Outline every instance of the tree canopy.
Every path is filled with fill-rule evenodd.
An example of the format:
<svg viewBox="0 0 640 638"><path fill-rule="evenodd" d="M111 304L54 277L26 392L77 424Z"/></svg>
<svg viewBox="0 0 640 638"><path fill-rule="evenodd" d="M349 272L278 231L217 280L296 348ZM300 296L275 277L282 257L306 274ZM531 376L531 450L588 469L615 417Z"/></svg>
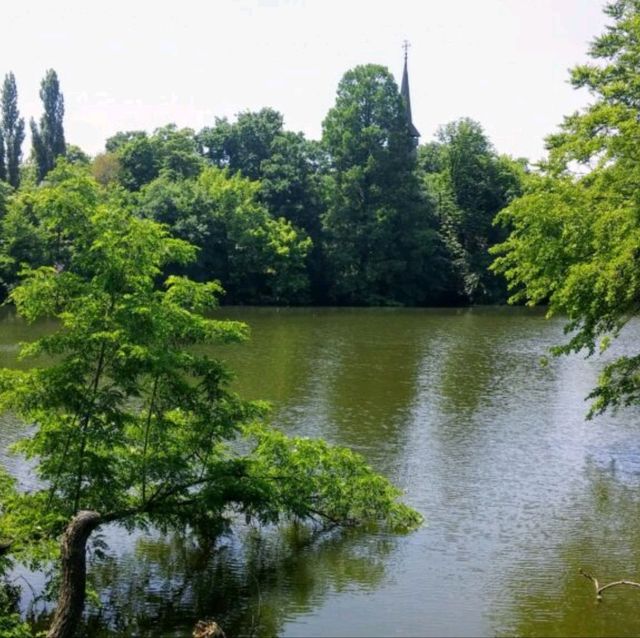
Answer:
<svg viewBox="0 0 640 638"><path fill-rule="evenodd" d="M16 79L8 73L3 86L0 134L0 193L4 198L5 184L17 190L16 205L0 212L0 296L4 299L17 284L22 263L44 263L60 246L46 234L47 210L39 205L38 184L46 182L60 156L73 163L88 165L95 180L119 197L122 204L136 216L165 222L174 236L191 242L200 250L190 265L167 265L165 274L184 274L201 281L218 278L227 292L223 303L249 304L384 305L432 306L503 302L505 297L504 280L488 271L488 249L507 234L491 224L498 211L520 192L525 165L496 154L479 123L464 119L441 128L436 141L416 149L403 99L389 70L379 65L362 65L347 72L339 83L335 104L324 119L322 141L308 140L302 133L286 130L284 115L271 108L241 112L233 119L219 118L199 131L170 124L152 130L119 131L106 140L105 151L92 158L76 145L67 144L63 125L64 103L56 71L48 70L39 88L44 110L38 125L31 120L33 151L27 163L19 164L25 125L17 109Z"/></svg>
<svg viewBox="0 0 640 638"><path fill-rule="evenodd" d="M427 189L436 199L442 235L450 253L455 277L455 291L460 298L482 303L505 302L507 294L504 278L495 275L488 269L492 259L489 248L506 237L505 231L493 224L496 214L520 194L525 165L496 153L479 123L464 117L439 129L436 141L419 149L419 163Z"/></svg>
<svg viewBox="0 0 640 638"><path fill-rule="evenodd" d="M422 303L435 302L442 284L441 275L447 264L438 259L443 248L437 231L432 200L421 192L415 169L414 145L408 130L404 103L393 78L386 68L375 65L364 65L347 72L339 83L335 105L329 112L323 124L323 145L329 156L328 195L327 209L322 218L327 259L331 273L329 295L332 300L344 303Z"/></svg>
<svg viewBox="0 0 640 638"><path fill-rule="evenodd" d="M305 270L305 260L311 244L310 240L283 218L274 218L259 200L259 183L248 180L239 174L229 175L228 170L211 167L201 172L197 178L176 181L165 175L144 186L140 198L140 213L170 226L176 235L191 242L199 248L198 256L187 268L187 273L200 280L208 278L214 273L222 281L231 301L240 302L282 303L304 297L307 291L308 282Z"/></svg>

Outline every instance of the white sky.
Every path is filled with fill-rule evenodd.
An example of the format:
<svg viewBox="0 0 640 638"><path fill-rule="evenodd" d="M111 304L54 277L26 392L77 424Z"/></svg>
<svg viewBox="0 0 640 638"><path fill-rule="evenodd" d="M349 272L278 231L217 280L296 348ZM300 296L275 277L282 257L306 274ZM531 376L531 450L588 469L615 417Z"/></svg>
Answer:
<svg viewBox="0 0 640 638"><path fill-rule="evenodd" d="M587 45L605 24L601 0L179 0L24 0L16 2L3 1L0 43L0 75L12 70L16 74L21 112L26 117L40 117L39 84L47 68L57 69L65 99L65 129L67 140L94 154L102 150L106 138L119 130L151 129L172 122L197 129L212 123L214 117L270 106L284 113L286 127L318 139L322 120L334 101L337 84L343 73L357 64L376 63L389 67L399 81L402 68L401 42L406 38L412 43L409 60L413 116L424 142L430 140L438 126L466 115L481 122L499 152L539 159L543 152L543 140L567 114L588 102L589 94L573 91L567 82L567 68L586 60Z"/></svg>

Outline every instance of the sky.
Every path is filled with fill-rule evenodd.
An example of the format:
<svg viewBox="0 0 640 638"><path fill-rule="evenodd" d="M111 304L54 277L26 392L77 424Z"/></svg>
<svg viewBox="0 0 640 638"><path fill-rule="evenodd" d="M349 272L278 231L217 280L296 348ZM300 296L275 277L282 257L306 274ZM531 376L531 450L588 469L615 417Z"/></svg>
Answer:
<svg viewBox="0 0 640 638"><path fill-rule="evenodd" d="M554 131L564 116L588 103L590 96L568 85L568 68L586 61L588 44L607 24L600 0L178 0L170 2L159 0L23 0L2 5L3 32L0 38L0 76L13 70L18 84L20 110L26 119L40 117L39 83L48 67L57 70L65 100L65 131L67 140L94 155L102 150L107 137L120 130L153 129L171 122L197 130L213 123L216 116L232 117L240 111L272 107L284 114L286 128L319 139L323 120L335 100L336 88L343 73L359 64L385 64L400 82L403 60L402 41L409 40L409 68L413 118L424 143L433 139L438 127L463 116L479 120L499 153L539 160L544 152L544 137Z"/></svg>

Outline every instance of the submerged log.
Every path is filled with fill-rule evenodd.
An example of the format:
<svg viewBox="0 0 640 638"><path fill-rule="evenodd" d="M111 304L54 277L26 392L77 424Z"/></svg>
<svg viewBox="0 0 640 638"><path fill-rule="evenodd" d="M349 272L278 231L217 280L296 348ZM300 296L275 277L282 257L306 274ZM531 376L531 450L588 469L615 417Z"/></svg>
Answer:
<svg viewBox="0 0 640 638"><path fill-rule="evenodd" d="M56 610L51 626L47 634L47 638L73 638L80 623L84 606L86 590L86 543L91 533L97 528L101 521L101 515L94 511L80 511L69 523L63 535L61 545L61 581Z"/></svg>

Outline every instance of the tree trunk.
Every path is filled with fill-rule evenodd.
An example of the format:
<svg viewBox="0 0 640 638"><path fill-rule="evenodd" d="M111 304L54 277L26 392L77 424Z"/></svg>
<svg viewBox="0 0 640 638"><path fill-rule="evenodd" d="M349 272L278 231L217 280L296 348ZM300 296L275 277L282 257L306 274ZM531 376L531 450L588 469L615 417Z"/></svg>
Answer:
<svg viewBox="0 0 640 638"><path fill-rule="evenodd" d="M90 535L102 521L99 513L92 511L80 511L69 523L64 533L61 544L61 581L56 610L47 638L73 638L81 619L85 600L86 586L86 544Z"/></svg>

